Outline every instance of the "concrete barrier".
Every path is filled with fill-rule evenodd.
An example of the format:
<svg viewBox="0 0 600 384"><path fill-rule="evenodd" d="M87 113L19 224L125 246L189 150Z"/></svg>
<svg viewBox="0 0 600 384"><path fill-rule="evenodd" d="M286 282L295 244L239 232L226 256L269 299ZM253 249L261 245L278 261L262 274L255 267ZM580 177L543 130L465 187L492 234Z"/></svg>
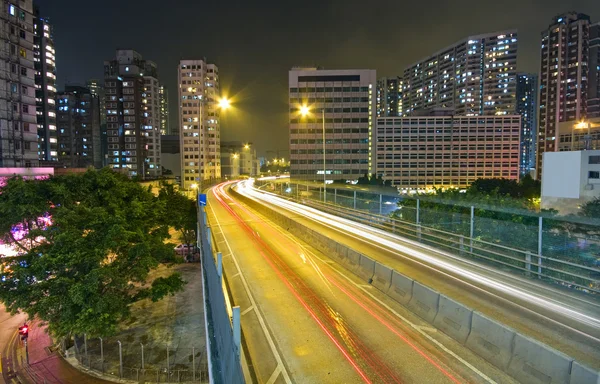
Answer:
<svg viewBox="0 0 600 384"><path fill-rule="evenodd" d="M413 284L413 280L393 270L392 277L392 282L390 287L388 291L388 295L399 303L403 305L407 305L412 298Z"/></svg>
<svg viewBox="0 0 600 384"><path fill-rule="evenodd" d="M347 257L348 248L344 245L337 243L336 246L335 256L341 264L344 264Z"/></svg>
<svg viewBox="0 0 600 384"><path fill-rule="evenodd" d="M409 308L416 314L424 319L429 323L433 323L434 320L438 311L438 306L440 294L428 287L415 281L413 285L413 290L412 297L408 305Z"/></svg>
<svg viewBox="0 0 600 384"><path fill-rule="evenodd" d="M471 330L472 310L441 294L440 296L437 315L432 324L446 334L464 345Z"/></svg>
<svg viewBox="0 0 600 384"><path fill-rule="evenodd" d="M512 345L515 335L514 331L474 311L472 316L471 331L465 344L471 350L488 361L501 369L506 371L512 355Z"/></svg>
<svg viewBox="0 0 600 384"><path fill-rule="evenodd" d="M347 268L354 272L356 272L360 264L360 258L361 254L349 248L348 248L347 252L347 256L345 262Z"/></svg>
<svg viewBox="0 0 600 384"><path fill-rule="evenodd" d="M384 293L387 293L390 287L392 280L392 269L376 261L374 272L372 285Z"/></svg>
<svg viewBox="0 0 600 384"><path fill-rule="evenodd" d="M562 353L553 349L548 346L517 333L514 340L514 345L512 358L509 364L507 372L512 376L518 380L525 383L543 384L550 383L560 383L569 384L571 365L574 360Z"/></svg>
<svg viewBox="0 0 600 384"><path fill-rule="evenodd" d="M586 367L575 361L574 361L572 365L571 370L570 380L569 384L600 384L600 373L587 367Z"/></svg>
<svg viewBox="0 0 600 384"><path fill-rule="evenodd" d="M366 282L370 284L372 281L373 276L375 267L375 261L365 255L361 255L360 258L359 265L356 271L357 275L360 277Z"/></svg>

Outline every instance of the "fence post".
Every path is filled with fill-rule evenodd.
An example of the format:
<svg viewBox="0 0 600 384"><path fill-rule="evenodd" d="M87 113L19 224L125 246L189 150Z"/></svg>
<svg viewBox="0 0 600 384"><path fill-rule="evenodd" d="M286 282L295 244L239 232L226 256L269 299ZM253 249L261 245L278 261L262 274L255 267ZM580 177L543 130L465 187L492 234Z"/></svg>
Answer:
<svg viewBox="0 0 600 384"><path fill-rule="evenodd" d="M473 246L474 230L474 206L471 206L471 210L470 227L470 251L472 254L473 250Z"/></svg>
<svg viewBox="0 0 600 384"><path fill-rule="evenodd" d="M542 271L542 259L541 254L539 258L538 256L538 279L541 279Z"/></svg>
<svg viewBox="0 0 600 384"><path fill-rule="evenodd" d="M223 277L222 276L222 254L223 253L219 252L217 254L217 273L219 278Z"/></svg>
<svg viewBox="0 0 600 384"><path fill-rule="evenodd" d="M88 334L84 333L84 349L87 362L88 366L88 368L90 367L90 363L88 351L87 346L87 335Z"/></svg>
<svg viewBox="0 0 600 384"><path fill-rule="evenodd" d="M538 256L541 256L543 251L542 249L543 242L542 244L543 238L543 219L540 215L539 219L538 238Z"/></svg>
<svg viewBox="0 0 600 384"><path fill-rule="evenodd" d="M120 341L117 341L119 348L119 377L122 378L123 376L123 371L122 354L122 346Z"/></svg>
<svg viewBox="0 0 600 384"><path fill-rule="evenodd" d="M382 215L382 203L383 205L382 198L382 194L380 194L379 203L379 215Z"/></svg>
<svg viewBox="0 0 600 384"><path fill-rule="evenodd" d="M356 189L353 193L353 209L357 210L356 209L357 195Z"/></svg>
<svg viewBox="0 0 600 384"><path fill-rule="evenodd" d="M193 362L192 371L193 375L192 380L195 381L195 347L192 347L192 364Z"/></svg>
<svg viewBox="0 0 600 384"><path fill-rule="evenodd" d="M460 253L463 254L464 252L464 236L462 235L460 235Z"/></svg>
<svg viewBox="0 0 600 384"><path fill-rule="evenodd" d="M416 223L417 225L420 224L420 199L417 199L416 212Z"/></svg>
<svg viewBox="0 0 600 384"><path fill-rule="evenodd" d="M169 348L167 345L167 382L170 375L169 373L170 367L170 359L169 352Z"/></svg>
<svg viewBox="0 0 600 384"><path fill-rule="evenodd" d="M140 342L141 348L141 369L143 370L145 369L144 354L144 345L141 343Z"/></svg>
<svg viewBox="0 0 600 384"><path fill-rule="evenodd" d="M236 306L232 308L232 314L233 320L232 318L233 334L233 340L236 347L236 353L239 358L240 350L241 333L240 330L240 306Z"/></svg>
<svg viewBox="0 0 600 384"><path fill-rule="evenodd" d="M527 250L525 258L526 262L526 268L529 272L531 269L531 252ZM528 275L531 275L529 274L531 273L527 272Z"/></svg>
<svg viewBox="0 0 600 384"><path fill-rule="evenodd" d="M338 188L334 189L334 204L338 205L337 204L337 189Z"/></svg>
<svg viewBox="0 0 600 384"><path fill-rule="evenodd" d="M300 185L296 184L296 199L299 200L299 186Z"/></svg>
<svg viewBox="0 0 600 384"><path fill-rule="evenodd" d="M101 372L104 373L104 359L103 344L103 340L100 336L100 343L101 361Z"/></svg>

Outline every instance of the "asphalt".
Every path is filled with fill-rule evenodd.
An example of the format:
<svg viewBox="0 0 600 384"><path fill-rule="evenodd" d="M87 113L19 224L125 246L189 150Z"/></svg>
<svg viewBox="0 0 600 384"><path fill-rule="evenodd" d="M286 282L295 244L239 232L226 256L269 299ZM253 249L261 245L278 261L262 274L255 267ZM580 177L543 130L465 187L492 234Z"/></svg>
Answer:
<svg viewBox="0 0 600 384"><path fill-rule="evenodd" d="M245 350L255 382L285 383L290 382L315 383L393 382L413 383L490 382L513 383L512 379L449 338L437 331L394 301L360 280L304 241L293 237L264 218L232 200L224 200L222 205L210 192L208 214L216 244L223 255L223 264L228 287L235 305L240 305Z"/></svg>

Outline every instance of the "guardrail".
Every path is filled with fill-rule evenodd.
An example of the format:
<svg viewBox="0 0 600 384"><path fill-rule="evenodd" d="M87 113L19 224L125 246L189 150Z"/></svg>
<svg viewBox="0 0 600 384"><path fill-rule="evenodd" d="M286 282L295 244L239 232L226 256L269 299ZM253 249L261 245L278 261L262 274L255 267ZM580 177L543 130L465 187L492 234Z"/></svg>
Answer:
<svg viewBox="0 0 600 384"><path fill-rule="evenodd" d="M249 206L267 216L274 222L336 260L342 266L393 299L461 344L519 381L526 383L548 383L595 384L600 382L600 373L583 365L561 352L521 334L515 330L497 322L474 310L457 302L385 265L293 220L289 217L234 191L235 195Z"/></svg>
<svg viewBox="0 0 600 384"><path fill-rule="evenodd" d="M358 194L363 192L344 190L345 195L336 189L328 189L326 200L320 188L296 184L280 185L268 191L289 199L335 215L356 221L442 249L449 251L468 259L507 269L522 276L529 276L594 294L600 294L600 268L546 255L540 252L544 250L543 240L544 234L542 216L538 220L537 236L538 240L537 252L529 250L516 248L475 237L478 221L490 227L512 225L496 221L492 223L488 219L475 216L472 206L469 223L467 234L450 232L422 224L421 219L426 211L417 209L416 214L416 223L391 217L391 213L397 209L396 202L402 197L381 195L372 200L359 199ZM255 182L257 186L263 187L273 185L269 182ZM370 204L372 207L365 209L356 208ZM600 253L597 257L600 263ZM387 211L388 215L382 214Z"/></svg>
<svg viewBox="0 0 600 384"><path fill-rule="evenodd" d="M201 246L202 270L206 330L209 366L210 383L237 384L244 384L245 380L241 366L240 353L241 330L240 325L240 314L239 307L229 307L227 295L223 288L222 267L221 253L213 252L213 239L204 209L200 207L198 214L198 242Z"/></svg>

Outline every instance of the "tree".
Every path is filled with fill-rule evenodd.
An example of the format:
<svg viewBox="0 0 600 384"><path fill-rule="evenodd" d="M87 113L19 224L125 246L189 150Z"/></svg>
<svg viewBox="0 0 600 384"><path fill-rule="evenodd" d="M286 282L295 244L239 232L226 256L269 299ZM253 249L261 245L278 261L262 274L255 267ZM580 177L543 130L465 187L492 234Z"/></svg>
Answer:
<svg viewBox="0 0 600 384"><path fill-rule="evenodd" d="M22 311L47 323L51 333L57 337L86 333L91 337L112 335L119 329L119 324L130 316L130 305L147 297L155 301L182 289L185 283L177 273L154 280L150 285L146 282L149 272L161 263L170 263L175 259L172 247L164 242L169 235L165 204L148 189L118 173L104 169L100 171L91 170L83 174L53 177L48 180L24 180L20 178L11 178L2 189L0 196L0 233L23 251L21 256L3 259L0 268L0 300L12 314ZM23 237L15 236L15 225L28 230ZM43 216L50 217L48 221L39 220Z"/></svg>
<svg viewBox="0 0 600 384"><path fill-rule="evenodd" d="M165 210L164 220L166 225L170 225L181 234L181 238L185 244L193 244L196 234L197 216L195 202L180 192L176 190L173 184L162 182L158 197L159 199L164 204Z"/></svg>
<svg viewBox="0 0 600 384"><path fill-rule="evenodd" d="M600 198L597 197L593 199L593 200L586 203L581 207L580 215L583 216L591 218L598 219L600 218Z"/></svg>

